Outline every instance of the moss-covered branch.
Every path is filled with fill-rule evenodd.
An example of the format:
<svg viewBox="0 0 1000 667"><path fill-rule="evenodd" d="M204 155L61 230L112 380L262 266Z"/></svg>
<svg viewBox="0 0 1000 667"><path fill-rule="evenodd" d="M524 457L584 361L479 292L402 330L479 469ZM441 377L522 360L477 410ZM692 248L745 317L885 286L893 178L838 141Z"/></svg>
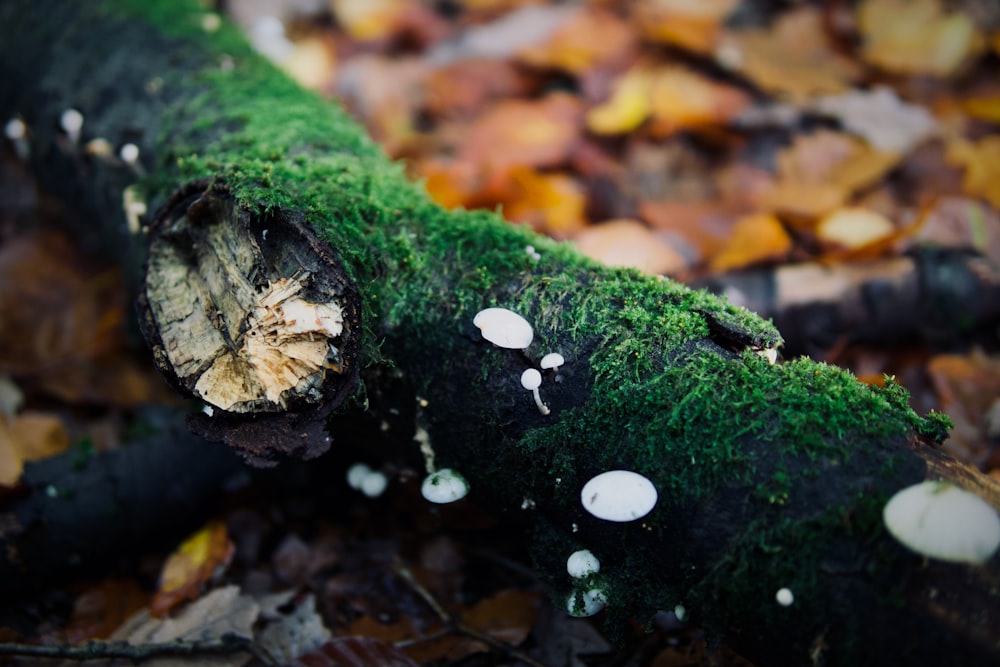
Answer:
<svg viewBox="0 0 1000 667"><path fill-rule="evenodd" d="M204 400L209 408L194 426L241 449L248 459L262 464L284 455L311 456L352 437L337 414L364 410L368 418L397 424L396 414L412 414L437 467L458 468L471 482L473 497L504 511L533 513L536 566L562 600L576 590L603 589L612 620L683 606L688 616L762 664L991 663L999 656L998 558L978 567L926 563L897 544L882 527L881 510L889 494L925 478L926 464L915 452L944 436L941 419L915 416L901 390L867 388L843 370L801 359L773 366L765 357L781 341L773 327L746 312L667 280L598 267L570 250L484 213L446 212L429 202L340 109L299 89L252 52L231 27L205 32L202 11L194 2L17 2L0 5L0 113L20 115L30 128L32 165L115 239L124 257L149 246L149 262L141 290L144 326L158 363L180 390ZM593 475L616 467L635 470L652 480L660 496L654 511L640 521L608 524L583 511L579 490ZM483 339L472 318L489 305L512 309L531 322L535 340L523 351L497 348ZM148 233L130 234L121 206L123 187L134 183L157 219ZM539 393L552 412L543 416L519 378L547 352L560 352L566 364L544 374ZM96 138L139 146L140 167L87 153L82 144ZM583 547L600 557L601 571L584 580L569 579L566 556ZM66 108L81 110L85 121L78 141L58 128ZM419 459L412 428L399 436L400 451ZM775 601L782 587L795 593L791 607ZM253 338L264 332L273 345L263 348Z"/></svg>

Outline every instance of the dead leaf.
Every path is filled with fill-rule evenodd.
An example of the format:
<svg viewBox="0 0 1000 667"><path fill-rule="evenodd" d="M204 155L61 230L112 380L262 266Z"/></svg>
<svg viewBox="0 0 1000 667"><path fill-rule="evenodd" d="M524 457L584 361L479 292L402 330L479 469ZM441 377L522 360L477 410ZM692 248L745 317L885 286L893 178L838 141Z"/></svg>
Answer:
<svg viewBox="0 0 1000 667"><path fill-rule="evenodd" d="M221 522L213 521L185 540L167 560L161 573L159 588L150 605L151 614L156 617L163 616L183 602L198 597L205 585L227 567L234 553L234 545L229 539L225 525Z"/></svg>
<svg viewBox="0 0 1000 667"><path fill-rule="evenodd" d="M61 419L54 415L36 412L25 412L11 419L0 414L0 486L14 486L19 479L25 462L40 460L67 450L70 445L69 436Z"/></svg>
<svg viewBox="0 0 1000 667"><path fill-rule="evenodd" d="M582 109L576 97L563 93L554 93L536 101L509 100L501 102L487 112L474 123L461 143L457 159L483 166L492 172L501 173L513 167L553 167L565 161L573 144L579 139Z"/></svg>
<svg viewBox="0 0 1000 667"><path fill-rule="evenodd" d="M914 236L915 242L939 248L946 248L958 250L970 250L986 256L996 265L1000 267L1000 212L978 201L957 197L946 197L934 203L924 221Z"/></svg>
<svg viewBox="0 0 1000 667"><path fill-rule="evenodd" d="M845 205L857 192L878 182L890 171L898 165L901 158L898 154L874 150L864 142L847 135L821 129L813 134L797 136L790 147L780 152L777 159L779 179L763 198L765 207L798 223L812 221Z"/></svg>
<svg viewBox="0 0 1000 667"><path fill-rule="evenodd" d="M649 118L652 136L663 137L681 130L724 125L737 116L750 102L749 96L735 87L715 82L684 67L672 65L641 63L632 68L616 83L611 98L587 113L587 128L598 134L618 134L632 131Z"/></svg>
<svg viewBox="0 0 1000 667"><path fill-rule="evenodd" d="M839 94L847 90L859 75L859 68L835 52L829 45L823 26L823 19L819 9L808 5L783 12L769 30L753 29L726 32L720 39L715 55L722 65L740 72L766 91L797 101L806 101L812 96L826 94Z"/></svg>
<svg viewBox="0 0 1000 667"><path fill-rule="evenodd" d="M950 164L966 168L962 187L967 194L984 198L995 208L1000 208L1000 133L983 137L977 143L961 139L953 141L947 146L946 159Z"/></svg>
<svg viewBox="0 0 1000 667"><path fill-rule="evenodd" d="M480 58L460 60L435 69L429 75L426 81L424 109L436 117L463 117L478 113L489 104L504 98L518 97L527 94L532 88L530 79L510 61Z"/></svg>
<svg viewBox="0 0 1000 667"><path fill-rule="evenodd" d="M592 258L608 266L634 268L650 274L675 274L688 267L685 258L668 241L645 225L635 220L620 219L605 222L588 227L573 237L573 243L582 252Z"/></svg>
<svg viewBox="0 0 1000 667"><path fill-rule="evenodd" d="M288 613L278 614L277 618L270 618L264 628L257 634L256 643L261 648L279 664L291 664L295 659L308 653L318 651L331 637L330 631L326 628L321 617L315 609L315 598L311 593L299 600Z"/></svg>
<svg viewBox="0 0 1000 667"><path fill-rule="evenodd" d="M560 239L585 226L585 193L579 183L569 175L562 173L541 173L529 168L517 168L510 171L508 194L500 200L505 217L512 221L531 225L534 229Z"/></svg>
<svg viewBox="0 0 1000 667"><path fill-rule="evenodd" d="M946 76L953 74L982 50L983 40L970 16L959 12L947 13L939 0L866 0L857 8L857 22L862 38L861 56L869 63L898 74L926 74Z"/></svg>
<svg viewBox="0 0 1000 667"><path fill-rule="evenodd" d="M738 5L738 0L641 0L634 4L631 15L633 23L643 37L705 55L711 54L724 21Z"/></svg>
<svg viewBox="0 0 1000 667"><path fill-rule="evenodd" d="M838 210L824 217L817 225L816 236L823 243L837 250L847 250L856 252L893 237L896 231L896 226L884 216L874 211L862 208L851 207Z"/></svg>
<svg viewBox="0 0 1000 667"><path fill-rule="evenodd" d="M210 592L199 599L181 608L175 616L162 619L152 617L147 610L142 610L133 615L109 637L109 641L126 641L134 645L180 641L202 642L218 640L228 635L249 639L253 637L253 627L259 616L260 608L250 596L241 594L238 586L228 586ZM246 652L227 655L212 655L200 656L196 660L190 657L160 658L143 661L144 667L188 667L193 664L203 667L240 667L252 658Z"/></svg>
<svg viewBox="0 0 1000 667"><path fill-rule="evenodd" d="M576 74L582 74L593 68L623 62L635 48L635 37L629 26L615 14L608 10L597 7L576 6L571 17L542 43L533 45L520 50L516 55L516 60L532 66L557 69Z"/></svg>
<svg viewBox="0 0 1000 667"><path fill-rule="evenodd" d="M289 664L295 667L343 667L348 666L409 667L418 667L416 663L389 643L365 636L355 636L353 637L337 637Z"/></svg>
<svg viewBox="0 0 1000 667"><path fill-rule="evenodd" d="M69 622L55 634L54 641L69 644L76 644L86 640L107 638L129 618L147 604L149 596L135 580L112 578L90 588L76 598Z"/></svg>
<svg viewBox="0 0 1000 667"><path fill-rule="evenodd" d="M0 371L16 378L25 390L42 392L71 403L133 405L168 400L169 391L145 358L141 361L130 353L125 335L127 299L118 271L89 263L77 245L64 235L53 232L9 238L0 248Z"/></svg>
<svg viewBox="0 0 1000 667"><path fill-rule="evenodd" d="M788 254L792 247L792 240L779 220L771 214L761 213L739 218L732 233L722 251L710 259L711 271L722 272L744 268L757 263L782 259Z"/></svg>
<svg viewBox="0 0 1000 667"><path fill-rule="evenodd" d="M987 441L988 416L1000 397L1000 360L977 350L968 355L937 355L927 363L927 370L944 411L954 420L955 426L944 446L962 460L982 464L989 453Z"/></svg>
<svg viewBox="0 0 1000 667"><path fill-rule="evenodd" d="M934 136L938 130L937 121L926 108L903 102L891 88L880 86L870 91L852 90L836 96L825 96L817 99L813 107L817 111L837 118L846 130L865 139L869 145L879 152L905 154L924 141Z"/></svg>

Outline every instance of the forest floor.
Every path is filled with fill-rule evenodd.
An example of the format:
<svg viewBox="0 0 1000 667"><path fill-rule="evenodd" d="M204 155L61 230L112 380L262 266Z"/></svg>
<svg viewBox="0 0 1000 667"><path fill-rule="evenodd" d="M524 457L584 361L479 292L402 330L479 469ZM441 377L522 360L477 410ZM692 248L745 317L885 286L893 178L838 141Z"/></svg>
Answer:
<svg viewBox="0 0 1000 667"><path fill-rule="evenodd" d="M573 244L598 260L707 285L787 326L785 355L804 354L849 368L864 382L879 383L894 375L910 392L914 409L945 411L957 424L944 450L1000 480L1000 331L997 320L911 323L907 335L880 336L879 327L835 317L810 325L818 313L892 309L889 303L853 307L913 257L946 252L963 258L989 284L1000 284L1000 11L983 0L870 0L826 3L649 0L560 3L505 0L417 2L389 0L228 0L223 8L259 49L305 86L342 102L443 206L499 209L510 221ZM102 578L59 586L1 611L0 641L59 646L96 638L177 642L210 625L213 642L229 632L253 637L259 661L311 664L382 664L609 666L749 665L667 609L650 623L609 629L597 619L573 619L552 604L532 571L518 521L468 505L430 509L421 500L413 471L388 468L389 488L371 499L346 483L343 461L335 466L324 498L291 493L275 498L236 493L214 512L215 518L172 549L109 562ZM50 456L109 451L127 444L143 409L178 405L137 344L125 284L116 266L73 245L73 212L42 194L8 142L0 160L0 506L16 497L23 467ZM822 278L798 284L794 299L778 288L755 295L745 289L747 275L780 285L805 267ZM244 665L251 656L244 652L184 657L183 664ZM950 314L980 310L975 293L953 295Z"/></svg>

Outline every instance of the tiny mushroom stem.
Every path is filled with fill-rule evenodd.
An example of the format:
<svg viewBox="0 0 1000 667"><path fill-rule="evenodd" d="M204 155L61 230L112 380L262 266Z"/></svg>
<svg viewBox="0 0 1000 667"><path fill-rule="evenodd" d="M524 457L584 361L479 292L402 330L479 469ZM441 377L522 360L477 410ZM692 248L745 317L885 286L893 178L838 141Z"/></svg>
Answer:
<svg viewBox="0 0 1000 667"><path fill-rule="evenodd" d="M546 415L550 414L550 409L542 402L539 392L539 388L542 380L541 373L535 369L531 368L524 371L521 376L521 381L522 387L533 392L534 399L539 411L542 415Z"/></svg>
<svg viewBox="0 0 1000 667"><path fill-rule="evenodd" d="M59 124L72 144L78 143L84 121L84 117L82 113L76 109L68 108L61 114Z"/></svg>

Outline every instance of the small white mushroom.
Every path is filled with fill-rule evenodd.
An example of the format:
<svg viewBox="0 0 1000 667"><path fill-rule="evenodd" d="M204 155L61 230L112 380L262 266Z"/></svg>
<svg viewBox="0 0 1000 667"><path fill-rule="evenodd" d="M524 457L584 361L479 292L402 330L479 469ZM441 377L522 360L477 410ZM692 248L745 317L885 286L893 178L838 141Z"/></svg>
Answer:
<svg viewBox="0 0 1000 667"><path fill-rule="evenodd" d="M505 308L487 308L478 312L473 320L474 325L480 329L483 337L495 345L509 349L526 349L531 343L533 339L533 330L531 326L523 317Z"/></svg>
<svg viewBox="0 0 1000 667"><path fill-rule="evenodd" d="M542 357L539 364L541 369L546 370L553 369L551 370L556 370L565 363L565 361L562 355L558 353L548 353Z"/></svg>
<svg viewBox="0 0 1000 667"><path fill-rule="evenodd" d="M687 612L685 607L681 604L677 604L674 609L674 614L678 621L684 622L687 617Z"/></svg>
<svg viewBox="0 0 1000 667"><path fill-rule="evenodd" d="M76 109L71 108L65 110L60 117L60 126L66 134L70 141L75 144L79 141L84 119L83 114Z"/></svg>
<svg viewBox="0 0 1000 667"><path fill-rule="evenodd" d="M360 490L366 477L372 474L372 470L367 464L359 462L352 465L348 468L346 475L347 482L350 487L356 490Z"/></svg>
<svg viewBox="0 0 1000 667"><path fill-rule="evenodd" d="M84 147L85 154L96 158L103 159L107 158L113 154L113 146L108 140L102 137L97 137L87 142Z"/></svg>
<svg viewBox="0 0 1000 667"><path fill-rule="evenodd" d="M388 483L388 479L386 475L379 471L372 471L362 479L359 489L364 495L370 498L375 498L380 496L386 490Z"/></svg>
<svg viewBox="0 0 1000 667"><path fill-rule="evenodd" d="M120 159L136 174L142 176L144 172L142 165L139 161L140 149L135 143L126 143L121 148L119 152Z"/></svg>
<svg viewBox="0 0 1000 667"><path fill-rule="evenodd" d="M522 373L521 378L522 387L528 390L532 391L534 399L539 411L542 415L546 415L550 414L550 410L542 401L540 397L539 390L542 379L541 373L537 369L529 368Z"/></svg>
<svg viewBox="0 0 1000 667"><path fill-rule="evenodd" d="M422 483L421 490L423 497L430 502L441 504L454 502L466 496L469 490L469 485L461 474L451 469L445 468L430 474Z"/></svg>
<svg viewBox="0 0 1000 667"><path fill-rule="evenodd" d="M587 482L581 491L581 502L585 510L599 519L616 522L626 522L639 519L647 515L654 507L658 498L657 492L651 481L637 473L625 470L613 470L598 475Z"/></svg>
<svg viewBox="0 0 1000 667"><path fill-rule="evenodd" d="M794 594L789 588L783 587L776 592L775 599L779 605L786 607L791 606L794 602Z"/></svg>
<svg viewBox="0 0 1000 667"><path fill-rule="evenodd" d="M27 126L23 120L19 117L13 117L4 125L4 132L5 136L11 143L17 156L22 160L26 160L30 154L30 149L27 137Z"/></svg>
<svg viewBox="0 0 1000 667"><path fill-rule="evenodd" d="M567 611L571 616L580 617L585 617L595 615L604 608L608 600L607 595L602 589L596 588L585 591L572 591L567 598Z"/></svg>
<svg viewBox="0 0 1000 667"><path fill-rule="evenodd" d="M209 417L214 417L214 408L210 405L206 404L202 406L202 413Z"/></svg>
<svg viewBox="0 0 1000 667"><path fill-rule="evenodd" d="M1000 519L992 506L978 496L947 482L937 481L927 481L902 489L890 499L883 511L883 520L888 531L901 543L918 554L944 561L980 564L990 559L1000 546Z"/></svg>
<svg viewBox="0 0 1000 667"><path fill-rule="evenodd" d="M599 572L600 568L600 563L596 556L589 550L583 549L572 553L567 560L567 571L570 576L574 578L585 578L591 574Z"/></svg>

